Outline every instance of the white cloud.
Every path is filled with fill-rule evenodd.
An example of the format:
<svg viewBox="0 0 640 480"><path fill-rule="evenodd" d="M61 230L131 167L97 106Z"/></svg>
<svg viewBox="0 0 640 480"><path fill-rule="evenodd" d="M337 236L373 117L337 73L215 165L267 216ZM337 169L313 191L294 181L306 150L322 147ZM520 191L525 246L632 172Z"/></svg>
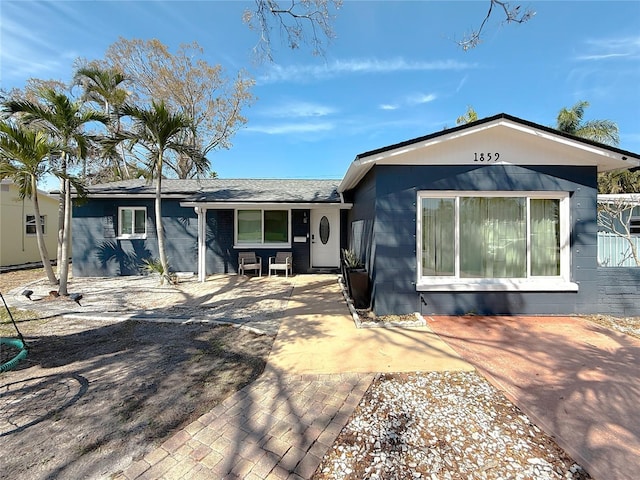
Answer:
<svg viewBox="0 0 640 480"><path fill-rule="evenodd" d="M420 93L409 96L406 100L406 103L410 105L418 105L432 102L438 97L434 94L424 94Z"/></svg>
<svg viewBox="0 0 640 480"><path fill-rule="evenodd" d="M272 135L279 135L296 134L311 133L324 132L332 130L335 128L334 124L330 122L324 122L316 123L310 122L312 123L293 123L270 125L257 125L248 127L245 131L261 133Z"/></svg>
<svg viewBox="0 0 640 480"><path fill-rule="evenodd" d="M466 83L468 79L469 75L465 75L461 80L458 85L456 89L456 93L460 91Z"/></svg>
<svg viewBox="0 0 640 480"><path fill-rule="evenodd" d="M415 93L405 97L400 101L395 102L391 103L380 104L378 108L382 110L390 111L399 109L403 107L411 107L428 103L432 102L438 98L436 94L432 93L427 94L421 93Z"/></svg>
<svg viewBox="0 0 640 480"><path fill-rule="evenodd" d="M266 74L258 78L258 83L295 82L302 82L320 79L332 78L341 75L366 74L378 73L385 74L401 72L436 71L466 70L477 67L477 64L450 60L434 61L430 62L422 61L408 61L402 58L387 60L365 59L337 60L333 62L321 65L292 65L288 66L272 65Z"/></svg>
<svg viewBox="0 0 640 480"><path fill-rule="evenodd" d="M46 78L51 77L60 78L62 73L70 73L73 60L78 57L78 52L73 49L63 49L57 48L48 36L52 34L50 27L47 23L50 18L64 18L64 24L56 24L56 28L63 31L75 25L69 23L72 19L73 10L71 5L64 5L65 2L38 4L30 2L9 2L4 8L0 34L2 38L2 47L0 51L0 62L2 69L3 83L10 84L16 79L22 83L25 78L32 77Z"/></svg>
<svg viewBox="0 0 640 480"><path fill-rule="evenodd" d="M582 61L596 61L620 58L637 59L640 55L640 36L634 37L624 37L600 39L589 40L585 42L587 47L588 52L575 57L575 60Z"/></svg>
<svg viewBox="0 0 640 480"><path fill-rule="evenodd" d="M317 103L309 102L305 102L291 101L262 111L261 113L268 116L280 118L306 118L323 117L331 115L337 112L335 108Z"/></svg>

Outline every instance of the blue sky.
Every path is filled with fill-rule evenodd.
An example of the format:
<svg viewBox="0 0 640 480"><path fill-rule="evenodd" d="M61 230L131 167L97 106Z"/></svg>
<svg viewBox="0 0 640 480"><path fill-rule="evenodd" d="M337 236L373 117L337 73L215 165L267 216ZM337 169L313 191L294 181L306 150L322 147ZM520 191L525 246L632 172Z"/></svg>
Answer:
<svg viewBox="0 0 640 480"><path fill-rule="evenodd" d="M257 102L244 112L249 122L232 140L233 148L209 154L213 169L223 178L341 178L356 154L455 126L456 119L472 104L481 118L503 112L552 127L559 109L584 99L591 103L585 119L607 118L618 123L620 130L620 148L640 153L640 1L541 1L521 2L537 13L530 22L520 25L501 25L497 15L487 27L482 45L465 53L453 42L481 23L489 3L485 0L468 2L394 1L345 1L333 25L337 37L328 45L325 57L314 57L307 48L291 52L274 32L275 62L255 64L251 52L258 35L241 22L242 12L255 4L247 1L52 1L2 0L0 7L0 71L2 88L23 87L27 78L70 80L75 58L102 58L107 47L119 38L159 39L173 50L181 43L196 41L204 48L207 61L222 65L231 77L244 68L256 81Z"/></svg>

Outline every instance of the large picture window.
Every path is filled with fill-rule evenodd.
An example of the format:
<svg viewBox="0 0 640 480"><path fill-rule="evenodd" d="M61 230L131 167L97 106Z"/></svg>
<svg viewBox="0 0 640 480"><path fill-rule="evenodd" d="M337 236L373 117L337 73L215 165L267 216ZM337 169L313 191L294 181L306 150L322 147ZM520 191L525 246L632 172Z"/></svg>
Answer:
<svg viewBox="0 0 640 480"><path fill-rule="evenodd" d="M118 236L122 238L145 238L147 233L146 228L146 220L147 214L146 207L119 207L118 224Z"/></svg>
<svg viewBox="0 0 640 480"><path fill-rule="evenodd" d="M288 210L246 209L248 210L237 210L236 235L236 243L239 245L288 245L290 241L289 236L290 227L289 222L290 215Z"/></svg>
<svg viewBox="0 0 640 480"><path fill-rule="evenodd" d="M566 193L543 192L422 192L418 196L418 286L423 287L448 285L453 287L475 289L479 287L490 289L515 288L539 282L537 289L543 289L542 283L549 285L548 280L569 283L569 197Z"/></svg>
<svg viewBox="0 0 640 480"><path fill-rule="evenodd" d="M37 235L36 216L34 215L26 215L25 222L25 231L26 235ZM42 235L46 235L46 216L42 215L40 217Z"/></svg>

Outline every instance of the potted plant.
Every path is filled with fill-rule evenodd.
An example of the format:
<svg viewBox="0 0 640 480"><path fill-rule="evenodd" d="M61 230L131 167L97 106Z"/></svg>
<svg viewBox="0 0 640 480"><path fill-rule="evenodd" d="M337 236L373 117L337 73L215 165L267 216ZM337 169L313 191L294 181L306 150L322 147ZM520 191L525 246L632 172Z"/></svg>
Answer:
<svg viewBox="0 0 640 480"><path fill-rule="evenodd" d="M368 273L364 267L364 265L355 251L344 249L342 253L343 276L347 284L349 295L353 301L355 308L361 309L368 308L370 303L369 292L369 280Z"/></svg>

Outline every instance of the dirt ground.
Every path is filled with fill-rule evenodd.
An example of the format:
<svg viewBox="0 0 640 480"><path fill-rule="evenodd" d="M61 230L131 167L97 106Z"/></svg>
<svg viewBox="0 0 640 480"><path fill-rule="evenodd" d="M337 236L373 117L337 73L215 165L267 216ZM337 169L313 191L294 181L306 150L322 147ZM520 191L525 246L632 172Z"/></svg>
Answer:
<svg viewBox="0 0 640 480"><path fill-rule="evenodd" d="M135 321L115 322L77 320L64 320L59 317L38 319L36 312L12 312L29 347L28 357L14 370L0 374L0 450L3 456L0 478L108 478L155 446L159 445L177 429L191 422L262 373L273 341L273 336L255 334L239 328L201 324L181 325ZM42 269L0 273L0 290L3 294L42 276ZM0 335L11 338L17 334L4 311L0 321Z"/></svg>
<svg viewBox="0 0 640 480"><path fill-rule="evenodd" d="M2 452L1 478L109 478L165 440L176 430L192 421L260 375L264 368L274 337L232 327L197 324L183 325L134 321L112 321L64 320L60 317L40 318L35 311L13 311L14 316L30 348L28 357L14 370L0 374L0 448ZM0 273L0 291L4 294L44 275L41 269ZM590 320L635 336L640 336L640 318L617 319L603 316L591 316ZM13 337L17 334L0 304L0 336Z"/></svg>

